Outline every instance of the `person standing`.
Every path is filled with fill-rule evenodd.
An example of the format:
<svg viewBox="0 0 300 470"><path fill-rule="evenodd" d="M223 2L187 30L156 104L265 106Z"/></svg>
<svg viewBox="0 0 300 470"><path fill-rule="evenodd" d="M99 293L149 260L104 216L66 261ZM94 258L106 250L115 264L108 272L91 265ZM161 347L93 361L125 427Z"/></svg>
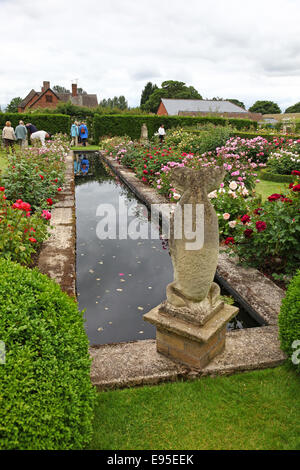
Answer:
<svg viewBox="0 0 300 470"><path fill-rule="evenodd" d="M85 123L83 122L82 122L79 128L79 135L83 144L83 146L86 146L86 142L88 138L88 129Z"/></svg>
<svg viewBox="0 0 300 470"><path fill-rule="evenodd" d="M27 129L22 120L18 122L20 123L19 124L15 129L15 134L17 141L20 146L21 150L22 149L26 146L27 138Z"/></svg>
<svg viewBox="0 0 300 470"><path fill-rule="evenodd" d="M30 138L32 143L34 143L35 140L39 139L43 147L45 146L45 139L50 139L51 135L45 131L41 130L36 132L35 132L31 134Z"/></svg>
<svg viewBox="0 0 300 470"><path fill-rule="evenodd" d="M158 130L158 132L161 145L162 144L164 139L165 133L166 135L165 129L163 124L162 123Z"/></svg>
<svg viewBox="0 0 300 470"><path fill-rule="evenodd" d="M78 145L78 139L79 131L78 122L76 121L72 124L71 129L71 146Z"/></svg>
<svg viewBox="0 0 300 470"><path fill-rule="evenodd" d="M15 152L14 147L14 143L16 139L15 133L10 121L7 121L4 128L3 127L2 135L2 139L3 139L7 154L9 153L9 147L10 149L11 147L13 155Z"/></svg>

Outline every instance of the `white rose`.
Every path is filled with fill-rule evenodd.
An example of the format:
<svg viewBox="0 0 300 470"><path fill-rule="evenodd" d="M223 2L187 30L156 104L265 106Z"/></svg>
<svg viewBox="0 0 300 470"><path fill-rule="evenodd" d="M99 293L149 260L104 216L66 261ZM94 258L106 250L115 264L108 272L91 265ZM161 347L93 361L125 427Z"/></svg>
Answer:
<svg viewBox="0 0 300 470"><path fill-rule="evenodd" d="M230 189L232 190L236 190L238 186L236 182L234 181L232 181L229 185Z"/></svg>
<svg viewBox="0 0 300 470"><path fill-rule="evenodd" d="M236 226L237 222L235 221L230 221L229 224L230 227L233 228Z"/></svg>
<svg viewBox="0 0 300 470"><path fill-rule="evenodd" d="M224 213L223 215L223 219L226 220L228 220L230 218L230 214L228 213Z"/></svg>

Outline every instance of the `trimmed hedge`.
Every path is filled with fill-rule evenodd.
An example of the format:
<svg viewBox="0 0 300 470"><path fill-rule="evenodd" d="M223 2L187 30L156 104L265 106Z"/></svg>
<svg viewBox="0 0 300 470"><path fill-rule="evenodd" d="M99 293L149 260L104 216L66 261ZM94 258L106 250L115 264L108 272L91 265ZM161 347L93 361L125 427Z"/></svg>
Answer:
<svg viewBox="0 0 300 470"><path fill-rule="evenodd" d="M95 393L90 381L90 359L88 353L88 340L84 329L82 313L79 312L75 301L61 290L58 284L41 274L37 269L31 270L9 261L0 259L0 340L4 342L6 347L6 364L0 364L0 449L42 450L81 449L87 445L92 435L93 408Z"/></svg>
<svg viewBox="0 0 300 470"><path fill-rule="evenodd" d="M0 113L0 128L2 129L5 125L5 121L10 121L14 128L18 125L20 120L23 120L25 124L30 122L36 126L40 130L45 130L51 134L62 133L70 134L71 120L70 116L65 115L61 114L47 114L13 113Z"/></svg>
<svg viewBox="0 0 300 470"><path fill-rule="evenodd" d="M295 179L296 178L292 175L285 175L272 173L267 169L261 169L259 175L260 179L268 181L281 182L286 183L290 183L294 181Z"/></svg>
<svg viewBox="0 0 300 470"><path fill-rule="evenodd" d="M292 135L273 134L257 133L233 131L230 134L231 137L238 137L246 139L252 139L258 137L262 137L269 141L272 141L274 137L275 138L279 139L283 137L288 139L292 139L295 140L299 139L299 135ZM187 132L196 133L200 133L203 132L199 129L186 129Z"/></svg>
<svg viewBox="0 0 300 470"><path fill-rule="evenodd" d="M148 134L150 138L157 132L160 125L164 124L165 128L168 129L178 127L194 126L198 124L212 123L212 124L224 126L230 124L239 129L249 129L252 127L257 127L257 123L258 122L246 119L228 119L220 117L210 116L197 117L187 116L179 116L139 115L103 115L95 114L93 122L93 134L94 140L97 144L102 136L122 136L126 135L135 140L139 140L141 133L141 127L143 123L146 123L148 130Z"/></svg>
<svg viewBox="0 0 300 470"><path fill-rule="evenodd" d="M279 322L279 336L281 344L281 348L287 355L289 360L296 368L300 374L300 269L289 285L285 298L283 299L278 320Z"/></svg>

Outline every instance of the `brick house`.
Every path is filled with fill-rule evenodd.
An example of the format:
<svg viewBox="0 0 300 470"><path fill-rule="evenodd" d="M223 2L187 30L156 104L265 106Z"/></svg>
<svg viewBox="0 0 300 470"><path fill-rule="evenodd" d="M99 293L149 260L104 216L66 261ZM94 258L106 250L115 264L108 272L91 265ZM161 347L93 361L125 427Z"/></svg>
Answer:
<svg viewBox="0 0 300 470"><path fill-rule="evenodd" d="M44 81L42 87L41 92L36 92L33 88L20 104L18 108L18 112L22 113L30 109L43 108L56 108L57 105L63 102L67 102L69 101L73 104L79 106L83 106L91 108L97 107L98 105L97 94L86 94L88 93L79 94L77 88L77 84L72 84L72 93L58 93L54 91L50 88L50 81Z"/></svg>
<svg viewBox="0 0 300 470"><path fill-rule="evenodd" d="M191 99L168 99L162 98L156 115L177 116L196 116L215 115L220 117L233 118L242 118L251 119L257 121L261 120L263 114L249 112L242 108L228 101L205 100Z"/></svg>

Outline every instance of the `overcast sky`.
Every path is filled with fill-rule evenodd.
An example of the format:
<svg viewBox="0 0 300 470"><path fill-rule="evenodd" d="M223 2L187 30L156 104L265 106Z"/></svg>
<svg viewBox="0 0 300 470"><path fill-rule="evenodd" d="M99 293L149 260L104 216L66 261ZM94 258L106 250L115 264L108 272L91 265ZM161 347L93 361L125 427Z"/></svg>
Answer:
<svg viewBox="0 0 300 470"><path fill-rule="evenodd" d="M277 102L282 110L300 100L300 0L252 0L247 2L239 0L39 0L0 0L0 36L1 40L0 65L0 105L6 105L16 95L24 98L32 88L40 92L43 80L70 88L73 81L78 78L78 86L90 93L97 93L98 100L123 94L131 107L139 105L142 90L148 81L160 85L163 80L178 80L195 87L203 97L209 99L215 96L226 98L236 98L244 102L247 108L257 100L265 99Z"/></svg>

